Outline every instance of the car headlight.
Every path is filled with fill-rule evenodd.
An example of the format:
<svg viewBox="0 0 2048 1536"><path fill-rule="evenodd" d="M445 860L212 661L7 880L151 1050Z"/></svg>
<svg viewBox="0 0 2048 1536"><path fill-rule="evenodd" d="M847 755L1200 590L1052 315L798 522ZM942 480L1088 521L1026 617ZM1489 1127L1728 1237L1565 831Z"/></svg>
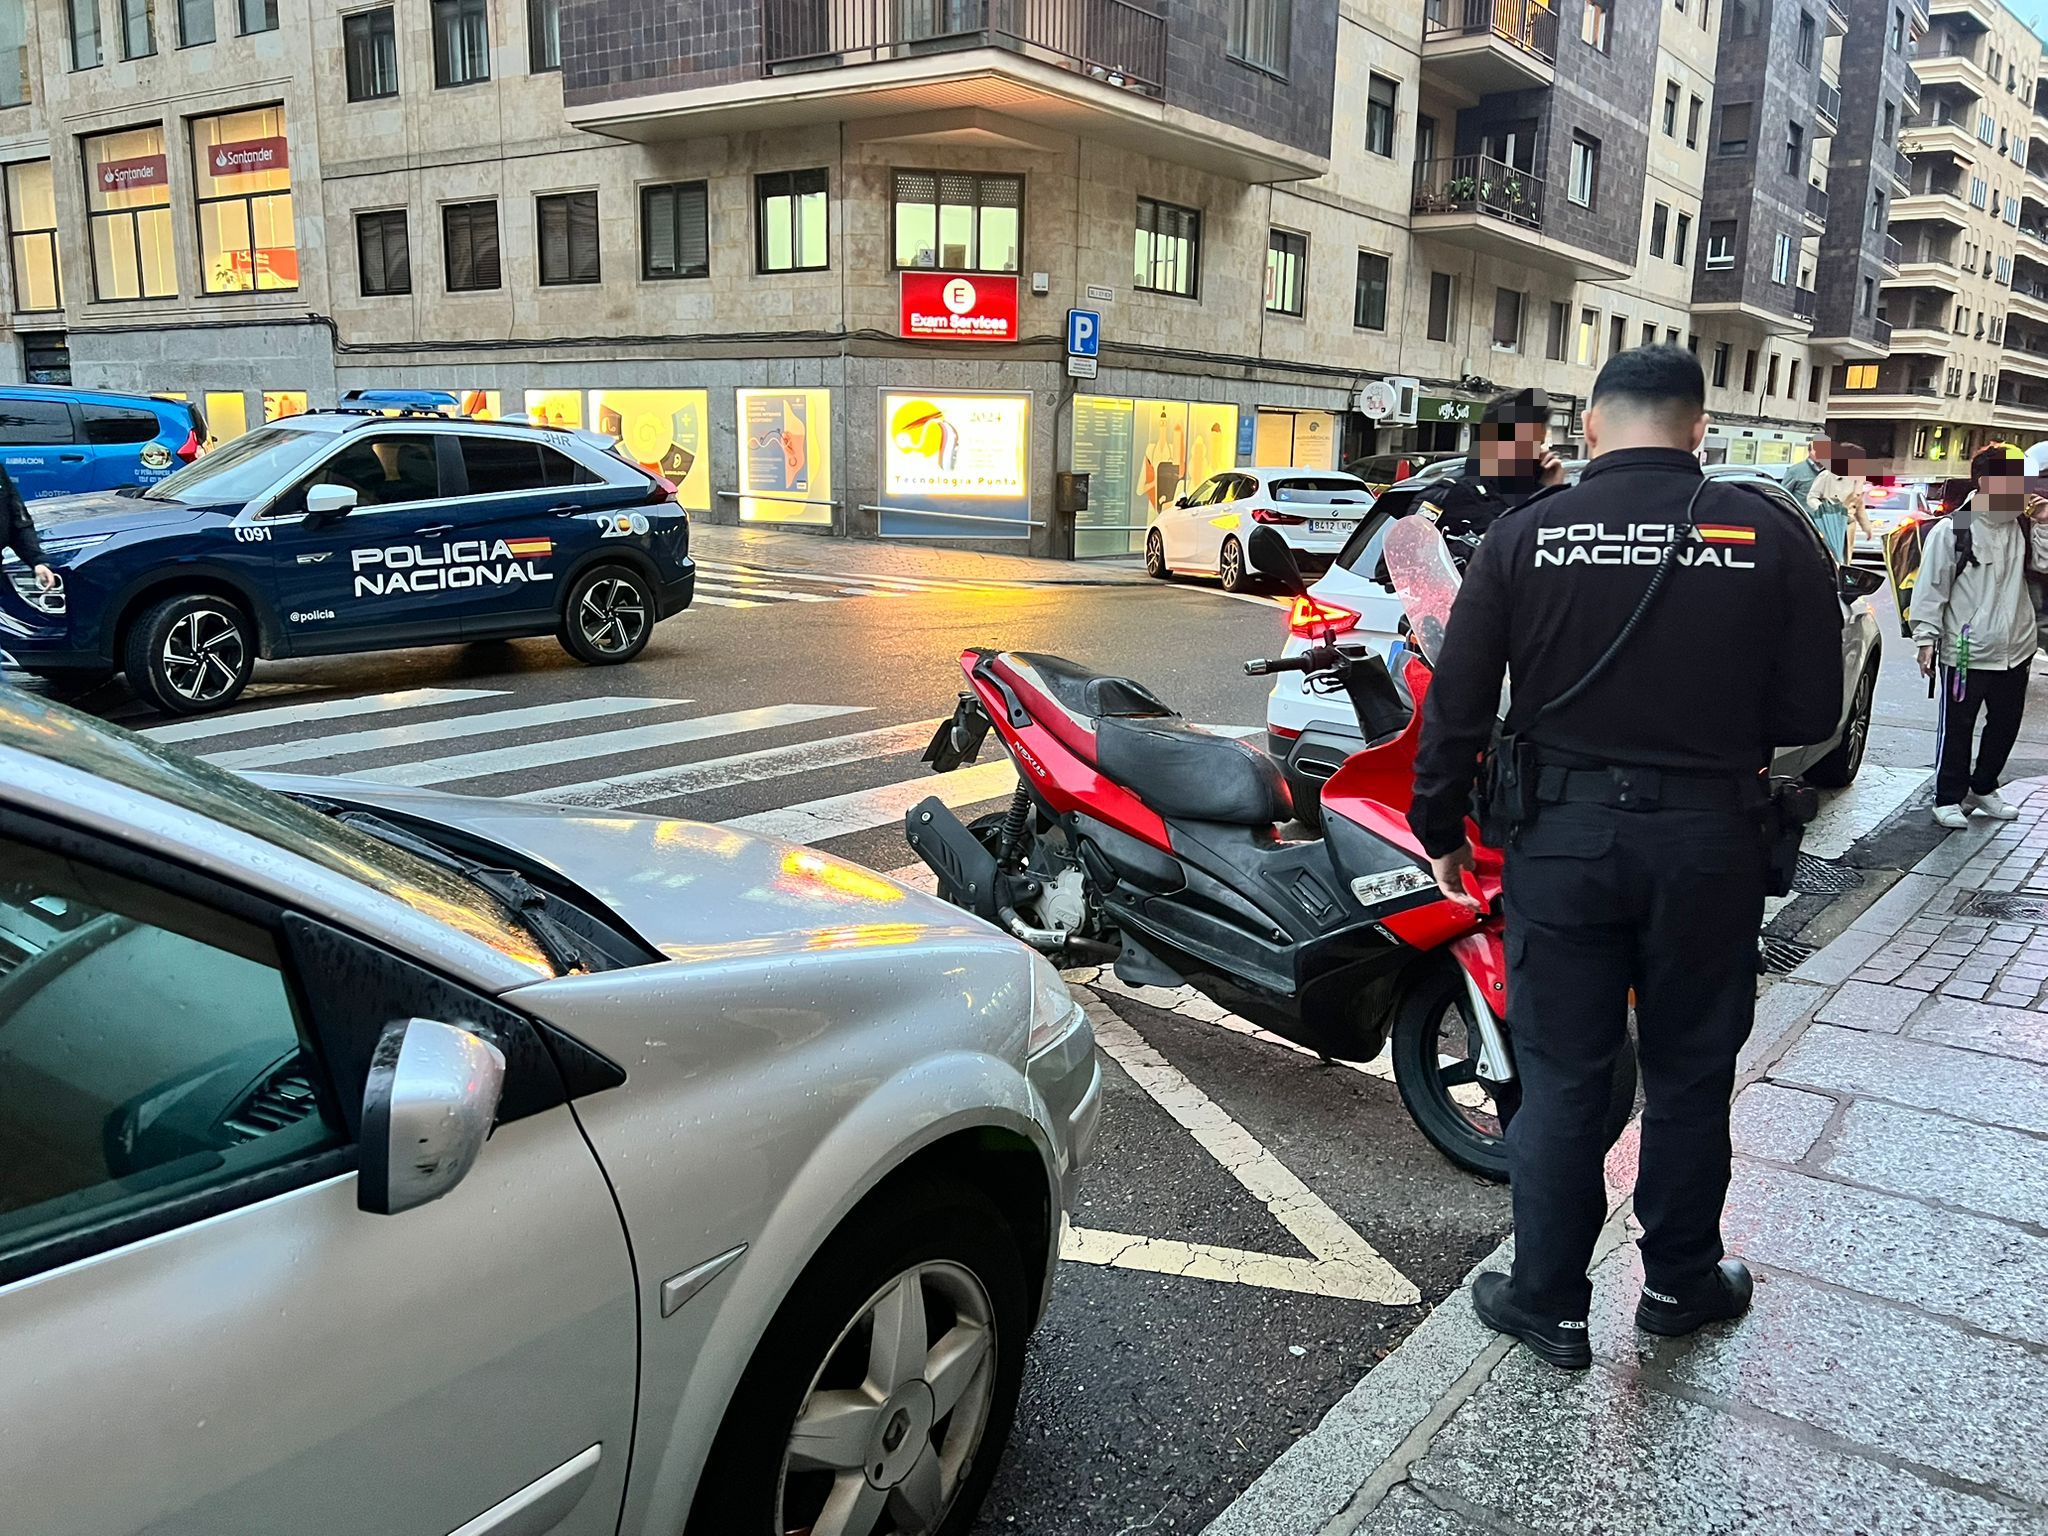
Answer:
<svg viewBox="0 0 2048 1536"><path fill-rule="evenodd" d="M18 596L38 611L51 616L60 616L66 612L66 602L61 572L55 586L47 590L42 588L33 570L15 561L6 566L6 575Z"/></svg>
<svg viewBox="0 0 2048 1536"><path fill-rule="evenodd" d="M1085 1020L1085 1014L1056 969L1041 956L1034 953L1030 959L1032 982L1030 1028L1027 1049L1028 1054L1034 1056L1055 1045Z"/></svg>

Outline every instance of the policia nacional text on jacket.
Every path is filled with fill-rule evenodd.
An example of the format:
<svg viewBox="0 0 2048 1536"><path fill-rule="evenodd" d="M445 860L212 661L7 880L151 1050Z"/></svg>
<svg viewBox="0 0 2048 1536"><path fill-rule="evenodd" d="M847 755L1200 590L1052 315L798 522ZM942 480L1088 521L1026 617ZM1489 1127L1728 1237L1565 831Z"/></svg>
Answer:
<svg viewBox="0 0 2048 1536"><path fill-rule="evenodd" d="M1492 732L1504 672L1514 683L1508 730L1526 732L1538 762L1536 815L1514 833L1505 868L1509 1014L1523 1101L1508 1130L1517 1249L1512 1282L1474 1295L1483 1317L1561 1365L1586 1365L1587 1266L1605 1211L1603 1114L1634 988L1645 1109L1636 1200L1648 1286L1644 1327L1738 1313L1722 1261L1719 1219L1730 1168L1728 1118L1736 1055L1753 1024L1757 944L1766 880L1763 773L1776 748L1827 740L1842 711L1841 608L1833 571L1810 527L1756 492L1703 478L1695 453L1705 431L1704 382L1697 359L1681 349L1651 346L1613 358L1597 380L1585 427L1593 459L1577 486L1539 496L1494 524L1471 563L1446 631L1419 750L1411 824L1434 860L1464 851L1470 790ZM1574 689L1623 631L1667 551L1676 556L1663 588L1615 659L1580 697L1539 717L1542 706Z"/></svg>

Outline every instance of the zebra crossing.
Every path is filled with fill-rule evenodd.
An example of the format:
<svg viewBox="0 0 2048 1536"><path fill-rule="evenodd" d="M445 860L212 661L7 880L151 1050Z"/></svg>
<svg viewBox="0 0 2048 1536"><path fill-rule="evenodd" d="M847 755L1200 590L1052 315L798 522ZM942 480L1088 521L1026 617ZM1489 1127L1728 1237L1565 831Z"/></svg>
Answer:
<svg viewBox="0 0 2048 1536"><path fill-rule="evenodd" d="M839 573L764 566L736 560L698 558L694 604L707 607L745 609L782 605L942 595L949 596L1042 590L1048 584L1021 580L919 577Z"/></svg>

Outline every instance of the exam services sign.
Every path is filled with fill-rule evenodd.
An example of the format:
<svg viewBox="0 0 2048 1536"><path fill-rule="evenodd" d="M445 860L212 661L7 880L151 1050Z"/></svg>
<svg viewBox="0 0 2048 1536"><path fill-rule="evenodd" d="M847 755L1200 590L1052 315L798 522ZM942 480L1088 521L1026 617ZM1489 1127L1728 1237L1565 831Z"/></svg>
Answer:
<svg viewBox="0 0 2048 1536"><path fill-rule="evenodd" d="M1015 275L938 273L906 270L901 274L900 335L908 339L1011 343L1019 339L1019 280Z"/></svg>

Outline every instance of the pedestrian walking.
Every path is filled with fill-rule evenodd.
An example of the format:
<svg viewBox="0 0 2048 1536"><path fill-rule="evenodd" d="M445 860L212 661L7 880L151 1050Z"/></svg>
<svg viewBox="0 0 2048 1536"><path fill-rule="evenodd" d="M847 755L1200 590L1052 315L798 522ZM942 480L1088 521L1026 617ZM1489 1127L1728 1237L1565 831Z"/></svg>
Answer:
<svg viewBox="0 0 2048 1536"><path fill-rule="evenodd" d="M1827 470L1816 477L1808 487L1802 504L1808 507L1837 561L1845 564L1852 560L1855 536L1875 537L1866 507L1869 461L1859 445L1847 443L1832 447Z"/></svg>
<svg viewBox="0 0 2048 1536"><path fill-rule="evenodd" d="M1589 1263L1605 1211L1603 1115L1634 989L1645 1109L1635 1203L1646 1279L1636 1321L1653 1334L1678 1335L1747 1310L1752 1285L1745 1267L1724 1255L1719 1224L1730 1168L1729 1107L1738 1049L1751 1030L1773 803L1764 774L1774 748L1825 741L1841 722L1841 608L1832 571L1810 527L1782 505L1732 481L1704 479L1696 454L1705 430L1703 371L1690 351L1657 345L1618 354L1599 372L1585 419L1592 460L1577 486L1539 497L1500 521L1474 557L1449 622L1421 736L1411 820L1445 893L1461 900L1469 794L1492 735L1504 671L1513 678L1512 707L1487 775L1489 816L1504 828L1508 1017L1522 1097L1508 1130L1516 1241L1513 1276L1481 1276L1473 1296L1481 1319L1561 1368L1588 1367Z"/></svg>
<svg viewBox="0 0 2048 1536"><path fill-rule="evenodd" d="M0 539L0 549L9 550L31 568L41 590L48 591L57 585L58 578L45 559L34 522L10 474L0 464L0 512L4 512L5 522L4 539Z"/></svg>
<svg viewBox="0 0 2048 1536"><path fill-rule="evenodd" d="M1801 507L1807 506L1807 493L1821 474L1829 470L1832 456L1832 445L1827 437L1815 437L1808 444L1806 456L1789 469L1781 482Z"/></svg>
<svg viewBox="0 0 2048 1536"><path fill-rule="evenodd" d="M2018 815L1998 794L1998 785L2023 721L2031 662L2039 646L2036 614L2026 581L2034 523L2027 517L2023 455L2011 445L1997 444L1980 451L1971 462L1973 489L1965 504L1927 530L1910 615L1921 673L1929 679L1937 706L1935 821L1946 828L1965 829L1972 813L2006 822ZM1980 740L1976 730L1979 714L1985 718Z"/></svg>
<svg viewBox="0 0 2048 1536"><path fill-rule="evenodd" d="M1435 521L1460 558L1468 558L1471 549L1501 515L1518 507L1541 490L1563 480L1564 466L1548 443L1550 408L1547 393L1539 388L1501 394L1488 404L1474 428L1474 455L1467 472L1430 491L1417 510Z"/></svg>

